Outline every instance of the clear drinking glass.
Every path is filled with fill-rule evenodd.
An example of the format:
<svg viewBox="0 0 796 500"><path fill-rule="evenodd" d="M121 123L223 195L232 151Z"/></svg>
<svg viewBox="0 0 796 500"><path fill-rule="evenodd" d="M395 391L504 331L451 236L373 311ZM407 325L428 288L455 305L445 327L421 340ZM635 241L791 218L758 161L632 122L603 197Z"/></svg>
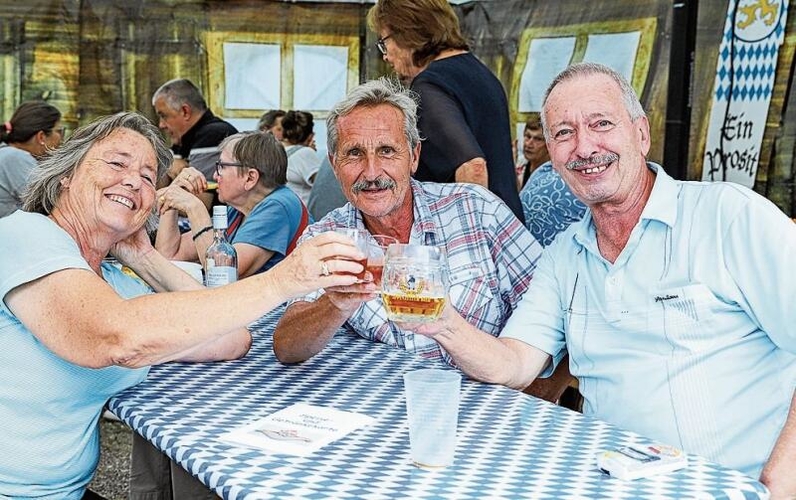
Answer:
<svg viewBox="0 0 796 500"><path fill-rule="evenodd" d="M418 467L427 468L443 467L451 464L454 459L460 396L461 376L457 371L434 369L422 369L404 373L404 383L407 414L409 426L410 449L412 460Z"/></svg>
<svg viewBox="0 0 796 500"><path fill-rule="evenodd" d="M363 270L355 275L361 283L364 279L366 270L365 268L367 264L367 257L369 250L369 245L370 233L364 229L339 227L334 229L335 232L345 235L353 240L359 251L366 256L365 258L356 262L360 263L363 267Z"/></svg>
<svg viewBox="0 0 796 500"><path fill-rule="evenodd" d="M448 268L444 247L406 244L394 244L387 247L382 284L382 299L390 320L404 322L430 322L436 320L443 310L448 290Z"/></svg>

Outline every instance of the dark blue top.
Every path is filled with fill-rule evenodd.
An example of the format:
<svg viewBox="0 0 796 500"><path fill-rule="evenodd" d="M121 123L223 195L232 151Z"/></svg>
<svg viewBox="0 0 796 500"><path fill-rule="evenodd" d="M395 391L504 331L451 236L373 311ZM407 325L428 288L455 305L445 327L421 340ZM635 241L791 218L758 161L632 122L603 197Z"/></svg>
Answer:
<svg viewBox="0 0 796 500"><path fill-rule="evenodd" d="M520 221L525 221L517 190L512 154L509 112L506 95L501 83L486 66L470 53L466 53L434 61L412 81L411 88L420 95L420 106L418 124L423 140L419 164L415 178L421 181L453 182L456 169L462 164L477 157L486 159L489 181L489 189L504 201Z"/></svg>

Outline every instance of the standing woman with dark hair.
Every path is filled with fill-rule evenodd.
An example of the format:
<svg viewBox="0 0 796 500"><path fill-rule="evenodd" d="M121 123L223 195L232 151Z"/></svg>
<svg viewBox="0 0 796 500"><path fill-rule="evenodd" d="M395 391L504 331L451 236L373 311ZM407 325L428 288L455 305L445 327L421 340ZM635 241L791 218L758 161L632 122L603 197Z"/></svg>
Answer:
<svg viewBox="0 0 796 500"><path fill-rule="evenodd" d="M368 25L379 37L376 45L382 57L393 69L400 79L418 94L420 106L418 124L423 141L417 170L414 176L419 181L475 183L488 188L505 202L520 221L524 220L515 178L508 104L504 88L492 72L469 51L469 47L461 32L458 19L447 0L379 0L370 10L367 17Z"/></svg>
<svg viewBox="0 0 796 500"><path fill-rule="evenodd" d="M41 101L29 101L21 104L12 115L11 119L0 125L0 217L6 216L21 206L21 194L27 186L29 173L37 164L37 160L42 158L50 150L58 146L63 138L63 128L60 123L61 115L60 111L51 105Z"/></svg>
<svg viewBox="0 0 796 500"><path fill-rule="evenodd" d="M282 120L282 143L286 150L288 160L287 173L287 186L292 189L301 199L306 206L313 185L315 177L320 165L320 161L314 149L314 125L312 113L292 110L286 113Z"/></svg>

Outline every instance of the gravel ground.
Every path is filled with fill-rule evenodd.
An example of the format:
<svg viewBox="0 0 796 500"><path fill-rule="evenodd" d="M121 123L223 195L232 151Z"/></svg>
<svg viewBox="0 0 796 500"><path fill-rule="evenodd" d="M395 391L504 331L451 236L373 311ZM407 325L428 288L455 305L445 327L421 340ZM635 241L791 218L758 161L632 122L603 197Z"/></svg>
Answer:
<svg viewBox="0 0 796 500"><path fill-rule="evenodd" d="M121 422L108 420L102 417L100 425L101 437L101 453L99 465L95 476L88 488L110 500L127 500L129 489L129 476L130 456L132 445L132 430L125 424Z"/></svg>

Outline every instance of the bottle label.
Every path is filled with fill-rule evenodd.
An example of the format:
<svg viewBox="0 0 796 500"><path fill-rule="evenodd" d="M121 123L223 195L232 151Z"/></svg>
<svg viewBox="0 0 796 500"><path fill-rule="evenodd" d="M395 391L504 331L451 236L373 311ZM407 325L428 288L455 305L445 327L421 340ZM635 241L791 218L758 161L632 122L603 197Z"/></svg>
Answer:
<svg viewBox="0 0 796 500"><path fill-rule="evenodd" d="M225 285L237 281L237 270L235 267L227 266L211 266L209 264L206 274L206 286L211 288Z"/></svg>

